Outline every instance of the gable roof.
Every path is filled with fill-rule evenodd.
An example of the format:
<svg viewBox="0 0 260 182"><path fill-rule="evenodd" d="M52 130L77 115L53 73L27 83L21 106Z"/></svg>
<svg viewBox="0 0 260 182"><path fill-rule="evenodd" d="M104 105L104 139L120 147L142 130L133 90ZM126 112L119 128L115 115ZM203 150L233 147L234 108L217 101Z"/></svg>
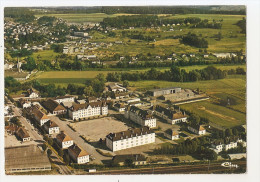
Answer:
<svg viewBox="0 0 260 182"><path fill-rule="evenodd" d="M50 121L47 121L44 125L48 127L49 128L59 127L58 126L54 121L48 120Z"/></svg>
<svg viewBox="0 0 260 182"><path fill-rule="evenodd" d="M70 108L70 110L75 111L81 110L83 109L87 109L89 106L94 107L102 107L106 106L106 102L104 101L100 101L98 102L94 102L82 104L73 103L73 104Z"/></svg>
<svg viewBox="0 0 260 182"><path fill-rule="evenodd" d="M51 99L47 99L49 100L43 102L43 106L48 110L51 112L55 111L66 110L65 107L64 107L57 102L57 101Z"/></svg>
<svg viewBox="0 0 260 182"><path fill-rule="evenodd" d="M77 145L75 144L74 144L67 149L76 157L80 157L89 155L87 152Z"/></svg>
<svg viewBox="0 0 260 182"><path fill-rule="evenodd" d="M192 124L189 126L191 127L197 130L198 131L202 131L206 129L201 125L193 124Z"/></svg>
<svg viewBox="0 0 260 182"><path fill-rule="evenodd" d="M66 134L62 131L61 133L56 136L56 137L60 142L71 141L72 139Z"/></svg>
<svg viewBox="0 0 260 182"><path fill-rule="evenodd" d="M23 139L23 138L27 138L30 137L30 136L26 130L22 127L21 128L20 126L16 132L19 137Z"/></svg>
<svg viewBox="0 0 260 182"><path fill-rule="evenodd" d="M131 138L137 136L145 135L147 134L154 133L154 131L150 128L146 126L145 126L141 128L129 129L128 130L116 133L111 133L106 136L106 138L108 138L113 141L117 141L122 139Z"/></svg>
<svg viewBox="0 0 260 182"><path fill-rule="evenodd" d="M27 90L27 92L29 95L33 93L35 93L39 94L38 91L33 88L31 88Z"/></svg>
<svg viewBox="0 0 260 182"><path fill-rule="evenodd" d="M184 114L180 111L178 111L168 108L165 107L160 105L155 105L157 106L153 106L152 109L157 111L158 112L162 113L168 117L168 118L173 120L176 119L185 118L188 116Z"/></svg>
<svg viewBox="0 0 260 182"><path fill-rule="evenodd" d="M142 118L143 119L153 119L154 117L153 115L149 114L147 110L144 110L139 108L135 106L129 106L128 105L127 110L136 114Z"/></svg>
<svg viewBox="0 0 260 182"><path fill-rule="evenodd" d="M45 119L49 119L47 115L41 111L36 107L32 107L32 114L33 114L39 118L40 120Z"/></svg>

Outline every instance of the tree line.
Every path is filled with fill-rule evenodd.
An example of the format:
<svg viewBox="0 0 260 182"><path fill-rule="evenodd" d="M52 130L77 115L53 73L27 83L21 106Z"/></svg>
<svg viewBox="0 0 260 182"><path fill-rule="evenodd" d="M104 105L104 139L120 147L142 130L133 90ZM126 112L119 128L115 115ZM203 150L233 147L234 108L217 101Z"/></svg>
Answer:
<svg viewBox="0 0 260 182"><path fill-rule="evenodd" d="M182 43L188 45L199 48L208 48L208 42L207 40L203 38L199 38L196 34L192 33L189 32L187 35L183 36L183 38L181 40Z"/></svg>
<svg viewBox="0 0 260 182"><path fill-rule="evenodd" d="M107 76L107 81L122 81L126 80L130 81L149 80L162 80L178 82L189 82L205 80L209 80L222 79L226 77L227 75L227 71L219 69L213 66L209 66L203 69L199 70L192 70L188 72L184 69L180 69L180 68L176 66L172 66L170 70L167 70L163 72L159 71L154 68L151 68L150 70L143 72L137 72L133 73L127 72L118 72L108 73Z"/></svg>

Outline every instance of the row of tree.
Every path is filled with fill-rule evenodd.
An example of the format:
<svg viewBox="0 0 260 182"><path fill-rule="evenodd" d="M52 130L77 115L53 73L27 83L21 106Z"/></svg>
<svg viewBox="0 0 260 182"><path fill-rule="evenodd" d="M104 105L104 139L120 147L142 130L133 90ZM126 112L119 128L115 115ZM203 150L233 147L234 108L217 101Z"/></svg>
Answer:
<svg viewBox="0 0 260 182"><path fill-rule="evenodd" d="M213 66L209 66L203 69L199 70L192 70L188 72L184 69L180 69L180 68L176 66L172 66L170 71L167 70L163 72L159 71L154 68L152 68L148 71L142 72L137 72L133 73L127 72L118 72L108 73L107 76L107 80L110 81L122 81L126 80L130 81L147 80L162 80L178 82L187 82L194 81L207 80L222 79L226 77L227 75L227 71L219 69Z"/></svg>

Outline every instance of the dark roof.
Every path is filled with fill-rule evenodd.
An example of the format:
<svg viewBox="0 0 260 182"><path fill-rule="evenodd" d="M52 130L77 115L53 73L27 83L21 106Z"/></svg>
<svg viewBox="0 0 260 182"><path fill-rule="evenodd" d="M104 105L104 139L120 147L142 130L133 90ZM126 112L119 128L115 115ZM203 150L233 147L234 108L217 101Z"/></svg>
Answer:
<svg viewBox="0 0 260 182"><path fill-rule="evenodd" d="M35 115L36 116L41 119L48 119L48 116L37 108L38 107L33 107L31 108L32 112L31 114Z"/></svg>
<svg viewBox="0 0 260 182"><path fill-rule="evenodd" d="M143 119L153 119L154 117L150 114L149 114L147 110L143 110L135 106L128 106L127 109L129 111L135 113Z"/></svg>
<svg viewBox="0 0 260 182"><path fill-rule="evenodd" d="M74 103L70 108L72 111L76 111L88 108L89 106L94 107L102 107L106 106L106 102L102 101L98 101L100 102L94 102L82 104L78 104Z"/></svg>
<svg viewBox="0 0 260 182"><path fill-rule="evenodd" d="M167 87L169 88L164 88L149 90L152 92L166 90L179 88L181 87Z"/></svg>
<svg viewBox="0 0 260 182"><path fill-rule="evenodd" d="M72 139L67 135L63 132L61 132L61 133L56 136L56 137L60 142L71 141Z"/></svg>
<svg viewBox="0 0 260 182"><path fill-rule="evenodd" d="M114 106L118 108L125 108L124 104L120 103L116 103Z"/></svg>
<svg viewBox="0 0 260 182"><path fill-rule="evenodd" d="M125 162L126 159L130 159L134 162L139 161L146 161L146 157L144 155L138 154L131 154L133 155L129 154L131 155L117 155L112 158L113 162L117 163L121 162Z"/></svg>
<svg viewBox="0 0 260 182"><path fill-rule="evenodd" d="M80 157L84 156L89 155L87 152L77 145L75 144L74 144L67 149L76 157Z"/></svg>
<svg viewBox="0 0 260 182"><path fill-rule="evenodd" d="M45 101L42 103L45 108L51 112L55 111L66 110L64 107L57 102L51 99L47 99L49 100Z"/></svg>
<svg viewBox="0 0 260 182"><path fill-rule="evenodd" d="M16 132L19 137L23 139L23 138L27 138L30 137L30 136L26 130L22 127L21 128L20 126Z"/></svg>
<svg viewBox="0 0 260 182"><path fill-rule="evenodd" d="M199 131L205 130L205 128L203 126L195 124L192 124L189 126Z"/></svg>
<svg viewBox="0 0 260 182"><path fill-rule="evenodd" d="M172 136L180 135L178 133L178 132L172 130L172 129L168 129L164 132Z"/></svg>
<svg viewBox="0 0 260 182"><path fill-rule="evenodd" d="M54 99L58 99L71 98L75 98L75 96L66 95L64 96L59 96Z"/></svg>
<svg viewBox="0 0 260 182"><path fill-rule="evenodd" d="M174 119L178 119L187 117L188 116L184 114L180 111L178 111L168 108L164 107L160 105L155 105L157 106L153 106L152 109L158 111L156 112L164 113L164 116L165 114L168 118L173 120Z"/></svg>
<svg viewBox="0 0 260 182"><path fill-rule="evenodd" d="M145 126L141 128L129 129L128 130L116 133L111 133L106 136L106 138L110 138L108 139L115 141L123 139L130 138L136 136L146 135L147 134L154 133L154 131L148 127L146 126Z"/></svg>
<svg viewBox="0 0 260 182"><path fill-rule="evenodd" d="M58 126L54 121L48 120L50 121L47 121L44 125L48 127L49 128L59 127Z"/></svg>
<svg viewBox="0 0 260 182"><path fill-rule="evenodd" d="M120 96L125 96L130 94L128 92L124 92L122 93L115 93L115 97Z"/></svg>

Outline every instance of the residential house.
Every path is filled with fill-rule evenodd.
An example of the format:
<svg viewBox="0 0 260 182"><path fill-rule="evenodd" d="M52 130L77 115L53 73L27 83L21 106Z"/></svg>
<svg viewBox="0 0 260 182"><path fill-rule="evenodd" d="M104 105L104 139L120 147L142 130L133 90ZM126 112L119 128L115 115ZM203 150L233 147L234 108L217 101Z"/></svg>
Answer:
<svg viewBox="0 0 260 182"><path fill-rule="evenodd" d="M35 89L31 88L27 90L27 96L30 98L38 98L39 96L38 90L37 92Z"/></svg>
<svg viewBox="0 0 260 182"><path fill-rule="evenodd" d="M50 120L46 122L43 126L45 130L48 134L58 134L60 131L60 129L58 125L53 121Z"/></svg>
<svg viewBox="0 0 260 182"><path fill-rule="evenodd" d="M188 128L188 130L198 135L202 135L206 134L206 131L204 127L200 125L189 125Z"/></svg>
<svg viewBox="0 0 260 182"><path fill-rule="evenodd" d="M24 129L26 128L20 127L19 127L16 132L17 137L20 139L24 142L29 141L31 140L30 136L26 130Z"/></svg>
<svg viewBox="0 0 260 182"><path fill-rule="evenodd" d="M164 136L170 139L171 140L175 140L179 139L179 135L178 132L174 131L170 129L169 129L164 132Z"/></svg>
<svg viewBox="0 0 260 182"><path fill-rule="evenodd" d="M55 98L54 101L58 102L59 104L65 102L74 102L75 98L76 97L72 96L66 95L68 96L60 96Z"/></svg>
<svg viewBox="0 0 260 182"><path fill-rule="evenodd" d="M51 99L47 99L49 100L45 101L42 103L45 108L51 113L56 115L65 114L67 112L66 108L61 105L57 102Z"/></svg>
<svg viewBox="0 0 260 182"><path fill-rule="evenodd" d="M120 112L124 112L125 111L125 107L123 103L116 103L114 106L115 109Z"/></svg>
<svg viewBox="0 0 260 182"><path fill-rule="evenodd" d="M243 141L237 137L227 137L224 139L215 140L211 145L211 146L216 153L218 153L224 150L228 150L234 148L235 148L239 145L237 144L240 143L243 145L244 148L246 146L246 142Z"/></svg>
<svg viewBox="0 0 260 182"><path fill-rule="evenodd" d="M133 162L133 164L136 165L145 165L147 164L146 157L144 155L140 154L131 154L129 155L117 155L112 158L112 162L115 164L117 164L121 166L125 165L125 161L128 160L134 161Z"/></svg>
<svg viewBox="0 0 260 182"><path fill-rule="evenodd" d="M150 128L146 126L140 128L131 129L124 131L116 133L111 133L106 136L106 146L111 150L114 152L115 151L126 149L134 147L148 144L156 142L155 141L155 135L154 131Z"/></svg>
<svg viewBox="0 0 260 182"><path fill-rule="evenodd" d="M163 106L159 105L155 105L151 107L151 109L155 115L156 115L166 120L168 123L173 124L184 122L187 122L187 116L184 111L184 113L180 112L182 111L177 111L173 109L167 108Z"/></svg>
<svg viewBox="0 0 260 182"><path fill-rule="evenodd" d="M71 145L68 149L68 153L69 155L72 159L72 160L78 164L84 164L89 162L89 154L84 150L82 148L75 144Z"/></svg>
<svg viewBox="0 0 260 182"><path fill-rule="evenodd" d="M59 145L62 149L66 149L71 146L72 146L74 142L73 141L69 136L62 131L61 132L61 133L56 136L56 140Z"/></svg>
<svg viewBox="0 0 260 182"><path fill-rule="evenodd" d="M22 107L22 108L26 108L31 106L32 102L31 104L31 101L28 101L21 98L20 100L19 98L19 102Z"/></svg>
<svg viewBox="0 0 260 182"><path fill-rule="evenodd" d="M35 106L34 105L31 109L31 113L30 113L31 115L40 125L41 126L48 121L49 121L49 119L47 115L40 110Z"/></svg>
<svg viewBox="0 0 260 182"><path fill-rule="evenodd" d="M125 115L125 118L129 119L142 126L147 126L151 128L157 127L156 126L156 118L151 114L149 114L147 110L144 110L139 108L135 106L128 106L127 108L126 106L124 117Z"/></svg>

